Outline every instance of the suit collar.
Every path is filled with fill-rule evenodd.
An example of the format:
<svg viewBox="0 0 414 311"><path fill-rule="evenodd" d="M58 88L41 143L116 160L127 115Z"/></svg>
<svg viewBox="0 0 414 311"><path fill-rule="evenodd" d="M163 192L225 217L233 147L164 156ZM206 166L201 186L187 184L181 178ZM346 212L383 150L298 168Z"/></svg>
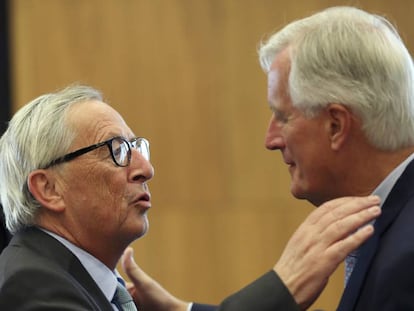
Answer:
<svg viewBox="0 0 414 311"><path fill-rule="evenodd" d="M44 229L40 229L53 237L61 243L76 256L82 265L88 272L100 289L104 294L109 302L111 301L115 293L118 281L114 271L112 271L105 265L99 260L91 254L80 248L72 243L66 239L54 233Z"/></svg>
<svg viewBox="0 0 414 311"><path fill-rule="evenodd" d="M414 161L412 160L398 179L382 206L382 214L376 221L374 225L375 231L373 236L361 246L358 261L345 289L338 307L337 311L348 311L353 310L356 304L371 263L377 250L381 237L396 218L404 206L404 202L408 200L412 194L412 186L414 182Z"/></svg>
<svg viewBox="0 0 414 311"><path fill-rule="evenodd" d="M28 248L38 256L45 258L60 267L63 271L67 271L76 280L79 285L79 289L84 292L87 296L91 296L96 305L96 309L103 310L114 311L110 303L98 286L76 256L61 243L48 234L35 227L29 227L15 234L10 242L9 247L15 246L20 247L22 246Z"/></svg>

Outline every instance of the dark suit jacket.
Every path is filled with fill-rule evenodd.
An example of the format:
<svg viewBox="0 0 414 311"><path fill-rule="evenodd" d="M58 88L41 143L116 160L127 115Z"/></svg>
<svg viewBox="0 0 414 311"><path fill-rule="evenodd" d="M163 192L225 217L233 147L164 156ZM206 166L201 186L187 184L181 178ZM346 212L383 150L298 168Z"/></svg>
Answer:
<svg viewBox="0 0 414 311"><path fill-rule="evenodd" d="M59 242L47 234L35 228L30 228L15 235L0 256L0 310L98 310L113 311L112 306L86 270L75 256Z"/></svg>
<svg viewBox="0 0 414 311"><path fill-rule="evenodd" d="M407 167L394 186L382 207L382 213L375 223L375 234L361 248L358 260L341 300L338 311L399 311L414 310L414 160Z"/></svg>
<svg viewBox="0 0 414 311"><path fill-rule="evenodd" d="M76 257L63 245L47 234L35 228L30 228L15 235L8 246L0 256L0 310L104 310L113 311L111 305L88 273ZM216 306L197 304L193 305L192 311L210 311L214 310L227 311L299 311L298 307L287 289L275 273L271 271L240 291L224 300L220 306Z"/></svg>
<svg viewBox="0 0 414 311"><path fill-rule="evenodd" d="M272 270L261 277L238 292L228 297L218 306L212 306L195 304L192 309L192 311L211 311L215 310L220 311L299 311L300 309L287 289L276 273Z"/></svg>

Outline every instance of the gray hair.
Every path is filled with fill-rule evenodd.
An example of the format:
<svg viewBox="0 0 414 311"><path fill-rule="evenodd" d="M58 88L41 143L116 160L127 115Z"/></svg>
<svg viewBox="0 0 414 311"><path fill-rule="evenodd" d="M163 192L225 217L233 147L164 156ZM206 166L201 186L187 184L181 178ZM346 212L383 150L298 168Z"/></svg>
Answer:
<svg viewBox="0 0 414 311"><path fill-rule="evenodd" d="M74 85L57 92L40 96L21 108L12 118L5 133L0 140L0 200L4 210L7 228L13 233L25 227L35 224L37 214L41 207L31 194L27 186L28 175L34 170L45 167L54 159L67 153L76 135L74 128L66 122L67 112L73 104L90 100L103 100L100 92L88 86Z"/></svg>
<svg viewBox="0 0 414 311"><path fill-rule="evenodd" d="M291 23L262 43L259 49L260 64L267 73L277 54L288 48L290 53L291 67L289 78L289 92L294 106L301 110L310 118L324 107L331 103L339 103L347 106L361 119L365 135L372 145L383 150L394 150L414 145L414 101L413 82L414 71L412 59L396 30L385 18L351 7L333 7L303 19Z"/></svg>

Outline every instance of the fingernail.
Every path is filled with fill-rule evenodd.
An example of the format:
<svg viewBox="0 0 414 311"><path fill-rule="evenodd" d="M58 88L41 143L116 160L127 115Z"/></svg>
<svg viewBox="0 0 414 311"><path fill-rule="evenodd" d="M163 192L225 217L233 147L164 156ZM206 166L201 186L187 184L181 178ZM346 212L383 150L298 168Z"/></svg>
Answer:
<svg viewBox="0 0 414 311"><path fill-rule="evenodd" d="M367 210L370 210L368 211L375 215L379 215L381 212L381 208L378 206L375 206L371 207Z"/></svg>
<svg viewBox="0 0 414 311"><path fill-rule="evenodd" d="M375 195L371 195L367 198L371 201L378 202L382 199L378 196L376 195Z"/></svg>

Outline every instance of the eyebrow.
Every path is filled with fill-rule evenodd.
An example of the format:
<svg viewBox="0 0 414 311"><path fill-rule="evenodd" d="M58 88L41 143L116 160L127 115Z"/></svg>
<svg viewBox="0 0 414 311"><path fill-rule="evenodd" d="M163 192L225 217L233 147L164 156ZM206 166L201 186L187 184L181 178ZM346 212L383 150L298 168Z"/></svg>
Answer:
<svg viewBox="0 0 414 311"><path fill-rule="evenodd" d="M134 140L135 139L139 137L134 135L136 134L132 133L132 136L129 135L127 136L122 135L118 133L112 132L110 132L108 136L106 136L108 137L103 139L100 141L105 141L111 139L115 137L120 137L126 139L128 141Z"/></svg>
<svg viewBox="0 0 414 311"><path fill-rule="evenodd" d="M269 101L268 104L269 109L273 112L275 113L278 112L280 113L282 111L274 105L274 104Z"/></svg>

